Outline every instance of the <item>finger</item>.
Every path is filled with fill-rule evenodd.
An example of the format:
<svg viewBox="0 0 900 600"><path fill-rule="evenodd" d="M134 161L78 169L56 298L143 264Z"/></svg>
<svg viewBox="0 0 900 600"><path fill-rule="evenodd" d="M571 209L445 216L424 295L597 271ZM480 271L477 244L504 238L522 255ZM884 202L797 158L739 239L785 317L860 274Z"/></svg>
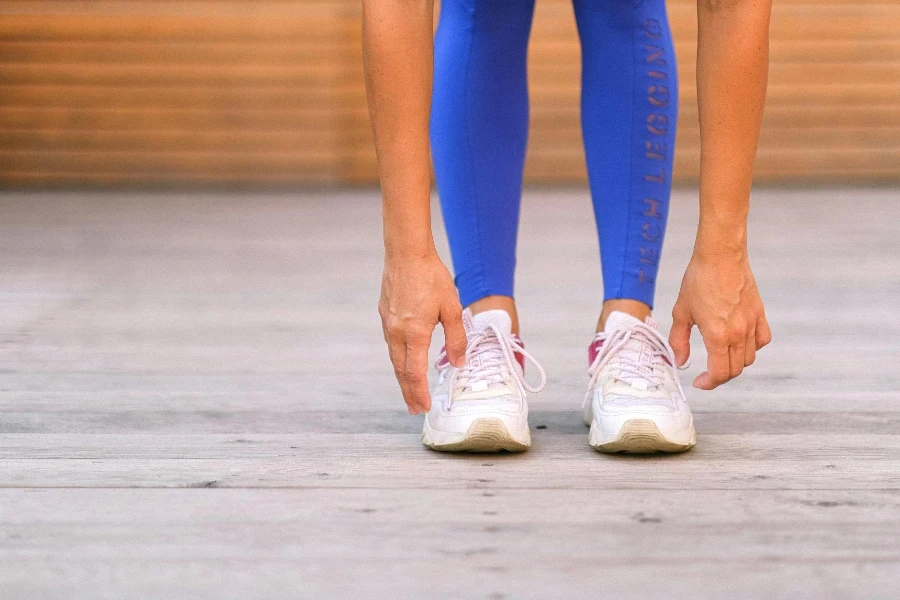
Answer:
<svg viewBox="0 0 900 600"><path fill-rule="evenodd" d="M733 379L739 376L743 372L745 357L745 350L744 341L743 339L738 343L733 343L729 348L729 379Z"/></svg>
<svg viewBox="0 0 900 600"><path fill-rule="evenodd" d="M756 335L755 330L750 330L745 341L744 352L744 366L750 366L755 362L756 356Z"/></svg>
<svg viewBox="0 0 900 600"><path fill-rule="evenodd" d="M690 354L690 336L692 325L689 317L681 312L677 306L673 311L673 323L669 337L669 343L675 354L677 366L681 366L685 364L689 358Z"/></svg>
<svg viewBox="0 0 900 600"><path fill-rule="evenodd" d="M766 317L763 313L760 317L756 325L755 336L756 349L758 350L770 343L772 339L772 334Z"/></svg>
<svg viewBox="0 0 900 600"><path fill-rule="evenodd" d="M709 340L704 339L708 354L707 365L707 370L695 378L694 383L694 387L705 390L711 390L728 381L730 374L729 346L726 340L719 337Z"/></svg>
<svg viewBox="0 0 900 600"><path fill-rule="evenodd" d="M458 368L464 366L467 346L467 338L462 319L462 308L458 301L454 301L451 307L441 311L440 316L440 320L444 330L445 341L445 345L448 361L454 366Z"/></svg>
<svg viewBox="0 0 900 600"><path fill-rule="evenodd" d="M406 377L411 397L411 406L418 407L423 413L431 409L431 399L428 384L427 374L428 366L428 354L429 344L416 341L412 341L407 344L406 351Z"/></svg>
<svg viewBox="0 0 900 600"><path fill-rule="evenodd" d="M407 379L405 366L406 362L406 344L389 342L389 354L393 367L394 373L400 387L403 398L408 407L408 411L410 415L418 414L412 402L412 397Z"/></svg>

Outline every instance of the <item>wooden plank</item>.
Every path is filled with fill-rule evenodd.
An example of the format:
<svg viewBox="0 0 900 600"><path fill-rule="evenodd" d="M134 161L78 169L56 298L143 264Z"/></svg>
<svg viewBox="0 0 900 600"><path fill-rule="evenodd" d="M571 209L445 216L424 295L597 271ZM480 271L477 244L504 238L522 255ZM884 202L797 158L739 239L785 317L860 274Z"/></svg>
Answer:
<svg viewBox="0 0 900 600"><path fill-rule="evenodd" d="M787 165L777 165L771 168L755 167L754 172L755 181L764 183L781 182L787 184L802 185L814 180L823 185L836 183L841 184L852 184L859 181L866 181L868 185L891 185L895 180L895 168L844 167L839 164L832 164L825 170L815 166L792 163ZM527 180L552 185L580 185L587 182L586 166L569 162L563 163L551 161L535 161L526 163L525 176ZM679 162L673 169L672 181L679 185L693 185L699 177L699 164L695 161ZM371 171L360 174L359 178L362 182L375 175L374 164Z"/></svg>
<svg viewBox="0 0 900 600"><path fill-rule="evenodd" d="M9 173L25 172L46 173L124 173L137 177L142 175L176 178L191 174L215 176L248 177L288 176L292 173L305 174L328 168L335 164L338 155L320 151L284 153L234 153L166 152L92 153L59 151L48 157L45 152L38 150L0 151L0 168ZM839 166L844 169L889 173L900 158L900 150L861 149L850 152L815 153L813 149L801 149L766 152L756 159L757 169L770 172L777 171L797 175L828 170L831 166ZM535 168L564 169L581 157L580 149L573 153L549 152L531 155L526 164ZM684 148L676 158L676 169L692 169L699 161L699 149Z"/></svg>
<svg viewBox="0 0 900 600"><path fill-rule="evenodd" d="M773 86L792 84L808 86L838 82L849 84L896 82L900 79L900 60L880 62L855 62L847 61L828 63L777 63L770 65L769 80ZM552 63L531 64L530 72L545 85L551 86L571 84L580 80L582 66L570 62ZM687 81L695 81L695 66L692 62L684 61L679 67L679 79ZM104 70L114 71L112 67L103 67Z"/></svg>
<svg viewBox="0 0 900 600"><path fill-rule="evenodd" d="M319 149L307 152L279 154L239 153L179 153L165 152L127 153L93 153L60 151L48 156L42 151L0 150L0 169L11 171L34 171L111 172L119 171L137 175L158 173L170 177L176 177L183 173L202 173L235 176L255 174L270 174L287 176L291 173L313 172L326 169L335 164L335 155Z"/></svg>
<svg viewBox="0 0 900 600"><path fill-rule="evenodd" d="M456 547L451 534L434 527L434 504L443 502L437 490L421 491L422 502L413 502L398 490L229 490L186 489L182 490L46 490L31 492L31 500L20 491L1 490L0 497L20 509L3 520L4 527L31 532L27 539L15 540L13 555L25 555L39 547L49 548L48 559L64 559L66 542L87 560L118 559L129 562L142 550L146 559L178 556L189 561L207 554L197 543L198 539L221 552L219 558L253 560L285 558L298 562L333 557L334 550L320 543L321 538L342 539L347 559L364 560L373 553L366 550L366 539L380 530L384 535L378 556L395 559L416 551L420 538L399 534L403 527L431 531L445 544ZM488 498L473 490L445 490L446 522L471 525L471 536L463 546L486 544L511 545L514 535L499 535L490 527L516 530L534 537L568 537L572 542L568 549L535 545L521 551L552 560L590 550L591 558L616 570L639 557L639 545L627 543L627 536L657 535L668 542L688 538L692 543L677 560L686 563L765 560L766 552L784 557L785 562L896 559L896 549L880 545L876 527L884 527L886 535L895 531L898 507L896 492L746 492L745 496L723 491L710 491L701 506L685 511L696 494L673 491L669 503L645 493L631 491L567 492L540 489L529 499L524 494L502 490ZM663 543L658 550L644 551L648 563L672 559ZM245 543L253 551L240 556L239 538L264 530L266 540L248 539ZM729 532L742 541L720 549L721 537ZM862 544L850 549L841 536L858 535ZM579 510L557 510L568 501L578 502ZM164 510L165 504L183 506L185 511ZM52 534L63 530L68 535L62 540ZM112 543L120 548L120 557L111 552ZM603 539L597 539L598 528L606 529ZM388 523L383 513L396 513ZM197 515L189 522L184 514ZM882 515L871 517L877 507ZM522 505L508 506L511 500Z"/></svg>
<svg viewBox="0 0 900 600"><path fill-rule="evenodd" d="M834 62L844 61L865 62L878 62L896 60L900 51L900 39L867 39L863 36L840 39L822 39L814 37L808 39L786 40L777 38L770 40L770 59L771 63ZM580 48L571 35L551 36L541 37L537 31L529 47L529 55L533 61L580 61ZM697 47L695 38L676 37L674 46L679 61L691 62L695 59Z"/></svg>
<svg viewBox="0 0 900 600"><path fill-rule="evenodd" d="M0 491L3 506L11 508L0 515L3 528L33 526L50 527L63 524L77 528L101 525L122 527L121 538L127 537L127 528L184 526L188 514L195 525L209 527L208 534L224 540L229 529L215 524L288 526L315 521L341 521L348 526L389 519L401 526L419 527L434 521L434 504L445 501L448 520L470 520L479 525L502 523L541 527L591 525L617 528L622 533L655 525L657 529L696 528L699 536L716 535L719 527L739 526L753 532L780 526L791 527L801 524L814 528L827 528L838 518L845 525L879 522L895 527L900 494L892 490L844 491L823 491L713 490L704 494L705 502L694 504L696 493L675 490L665 495L623 490L534 490L520 497L524 504L508 502L515 492L498 490L493 497L476 490L420 490L420 499L411 499L406 490L312 489L299 494L291 490L257 489L95 490L72 488L27 492L5 489ZM191 553L189 538L170 538L168 543L184 546L184 552ZM557 510L570 499L577 510ZM102 552L104 548L84 546L84 552ZM848 546L833 547L832 552L849 551ZM176 503L185 507L184 511L170 510ZM637 513L659 521L641 521ZM95 531L97 535L114 535L114 531ZM731 553L745 550L734 544ZM23 547L31 542L26 539L18 541ZM380 507L372 512L364 509L372 506ZM65 543L83 543L74 538Z"/></svg>
<svg viewBox="0 0 900 600"><path fill-rule="evenodd" d="M197 188L204 189L237 189L260 188L264 190L277 189L296 189L298 182L311 185L332 185L344 179L338 172L320 169L313 166L305 166L282 173L259 173L255 171L232 172L227 170L218 170L203 172L179 172L175 178L169 171L130 173L118 171L55 171L47 170L38 172L33 170L17 171L4 171L0 188L6 190L87 188L85 189L108 188L117 190L136 189L148 189Z"/></svg>
<svg viewBox="0 0 900 600"><path fill-rule="evenodd" d="M0 105L12 107L70 107L75 104L80 107L92 109L215 108L224 110L240 108L255 110L266 108L281 110L307 105L314 106L329 104L337 109L359 111L365 104L364 90L351 83L336 84L328 88L284 85L276 86L226 88L214 85L198 86L185 84L153 87L139 86L133 87L27 83L7 86L0 90ZM813 106L893 106L900 92L900 84L883 83L860 86L831 83L818 86L772 85L768 92L768 107L796 105ZM576 119L579 108L580 84L573 82L565 86L534 85L531 89L532 102L538 105L551 105L558 109L568 108ZM680 101L684 106L696 103L696 88L692 85L681 85Z"/></svg>
<svg viewBox="0 0 900 600"><path fill-rule="evenodd" d="M91 63L74 65L67 65L55 63L39 64L17 64L7 63L2 66L4 80L15 84L61 85L187 85L283 85L286 81L293 85L326 85L333 81L341 81L344 76L356 73L359 69L358 65L350 65L342 72L340 58L331 63L333 68L323 68L317 64L277 64L193 65L180 63L176 65L144 64L123 66Z"/></svg>
<svg viewBox="0 0 900 600"><path fill-rule="evenodd" d="M232 109L245 106L253 111L266 107L280 109L296 108L307 105L315 106L329 103L336 108L356 107L365 102L365 92L353 83L336 84L327 88L292 85L287 84L276 86L263 86L227 88L189 84L178 86L87 86L65 85L10 85L0 88L0 105L8 106L55 107L70 107L74 104L81 107L99 109L178 108L207 108Z"/></svg>
<svg viewBox="0 0 900 600"><path fill-rule="evenodd" d="M542 555L523 555L530 559L526 568L521 549L494 545L455 547L425 551L417 547L415 562L405 558L380 559L375 551L357 561L342 561L338 556L300 561L279 557L254 561L248 557L225 559L213 555L181 560L149 559L125 561L121 558L100 559L89 563L62 558L49 561L25 557L17 562L17 569L0 580L4 587L23 597L55 597L55 582L66 581L69 597L96 598L100 587L103 591L121 588L95 582L123 581L121 589L146 597L169 597L181 594L202 599L268 599L296 588L298 596L343 598L362 595L376 600L436 595L445 598L462 597L459 573L465 573L464 592L477 597L539 598L570 591L574 596L587 597L600 591L621 597L677 596L671 590L674 581L693 591L691 598L778 596L810 600L830 596L887 600L899 571L894 561L863 558L806 562L784 561L781 557L701 563L678 561L669 556L666 560L600 563L582 554L554 560ZM442 565L429 571L428 577L422 575L424 561ZM613 565L618 576L611 581L605 575ZM649 543L649 534L640 537Z"/></svg>
<svg viewBox="0 0 900 600"><path fill-rule="evenodd" d="M231 390L210 396L177 390L172 396L153 392L111 395L100 392L54 393L43 397L12 390L0 403L5 415L0 434L41 434L48 453L64 457L55 440L71 444L84 439L63 434L153 434L160 432L183 434L226 434L235 432L255 436L266 435L265 439L253 441L254 450L275 448L276 434L324 433L331 434L371 433L415 435L421 431L421 419L405 419L398 407L399 398L389 385L378 390L390 399L377 408L358 411L345 404L332 408L335 395L362 400L361 395L341 387L328 401L293 404L288 395L276 391L252 394L254 410L247 409L247 395ZM798 398L785 391L774 394L770 390L767 404L757 403L742 410L726 409L695 394L689 394L696 403L694 409L697 428L706 435L779 434L816 435L851 434L894 435L900 428L900 414L883 405L886 400L896 401L898 395L890 390L889 381L872 381L865 394L878 396L882 404L871 403L871 411L839 411L834 400L840 396L865 408L864 394L839 387L830 393ZM544 425L550 435L586 435L586 429L578 413L577 393L539 401L531 413L536 424ZM8 438L0 449L0 455L15 458L31 456L35 450L20 444L35 444L23 436ZM761 375L760 391L772 386L776 378ZM139 405L150 393L153 397L153 408ZM812 382L805 378L797 388L808 388ZM125 378L107 376L105 380L122 382ZM545 356L555 360L555 353L544 351ZM837 376L822 383L837 384ZM98 404L104 407L102 414L95 411ZM548 404L558 406L561 410L551 410Z"/></svg>
<svg viewBox="0 0 900 600"><path fill-rule="evenodd" d="M248 129L253 130L277 128L302 128L308 130L335 130L337 115L326 107L318 106L306 106L291 110L272 110L246 111L238 110L220 111L213 108L201 109L148 109L104 110L83 108L76 111L56 108L0 108L0 119L5 127L17 129L46 128L68 128L76 130L168 130L183 131L197 128L228 129L238 131Z"/></svg>
<svg viewBox="0 0 900 600"><path fill-rule="evenodd" d="M835 81L830 81L819 85L770 84L767 91L767 108L788 105L804 104L809 106L850 105L895 105L900 91L900 84L879 82L864 86L848 85ZM572 105L577 106L580 99L580 82L574 81L568 85L550 86L539 83L530 87L532 101L541 104ZM695 112L697 92L693 81L681 81L679 89L679 100L683 107L689 107Z"/></svg>
<svg viewBox="0 0 900 600"><path fill-rule="evenodd" d="M170 14L166 16L119 18L93 12L76 18L52 15L0 15L0 39L7 40L51 41L62 40L211 40L221 41L242 40L307 40L318 38L327 43L353 34L359 27L358 19L348 18L337 19L332 16L311 18L307 15L286 19L277 14L258 17L245 17L175 16Z"/></svg>
<svg viewBox="0 0 900 600"><path fill-rule="evenodd" d="M249 131L244 130L222 131L139 131L135 132L121 131L68 130L46 131L21 129L13 131L0 131L0 146L18 151L39 150L44 152L63 150L84 152L97 151L106 153L144 151L173 153L186 152L216 154L254 154L302 154L310 152L322 152L322 148L335 145L339 134L333 130L291 131Z"/></svg>
<svg viewBox="0 0 900 600"><path fill-rule="evenodd" d="M338 138L336 132L327 130L291 131L266 130L249 132L243 130L221 131L202 130L192 133L173 131L111 131L69 130L47 131L22 130L6 131L0 130L0 144L9 150L26 151L53 151L60 150L85 151L168 152L243 153L292 153L311 148L320 148L347 138ZM882 128L861 127L852 129L830 129L764 130L761 141L764 155L773 147L779 147L780 151L819 152L823 146L832 148L832 153L867 151L881 151L892 146L899 132L897 128ZM579 132L577 128L573 131L539 132L541 136L530 145L529 156L533 160L545 154L570 156L572 161L583 162ZM679 152L696 152L700 139L698 129L685 127L679 130Z"/></svg>
<svg viewBox="0 0 900 600"><path fill-rule="evenodd" d="M247 17L276 15L285 18L297 17L312 18L336 14L358 15L360 10L355 3L347 0L307 0L300 2L293 0L248 0L101 0L99 10L108 15L125 17L184 16L201 16L218 15ZM4 0L0 5L0 13L19 15L51 15L68 18L96 15L99 8L93 3L74 3L67 0Z"/></svg>
<svg viewBox="0 0 900 600"><path fill-rule="evenodd" d="M235 40L230 42L197 40L165 40L131 41L124 39L112 41L0 41L0 64L10 63L61 64L75 65L80 63L121 64L163 63L174 64L231 64L277 62L321 61L325 68L335 61L336 39L326 43L312 37L288 42L280 41Z"/></svg>
<svg viewBox="0 0 900 600"><path fill-rule="evenodd" d="M819 127L837 121L853 127L874 126L896 127L900 118L900 106L856 106L852 105L834 106L812 106L807 109L797 106L766 106L762 127L803 126ZM559 121L570 120L576 115L570 109L553 106L532 107L532 125L536 128L540 126L549 128ZM693 106L685 106L682 111L679 120L679 126L690 127L698 121ZM11 116L15 114L12 110L0 109L0 114L8 112Z"/></svg>
<svg viewBox="0 0 900 600"><path fill-rule="evenodd" d="M7 63L2 65L5 80L10 84L51 85L185 85L189 84L201 86L237 84L275 86L290 82L293 86L303 81L324 84L335 81L345 84L347 78L361 73L361 65L353 63L349 65L336 58L333 63L334 68L328 69L328 63L256 64L247 63L219 64L156 64L138 63L130 65L91 63L67 64L59 63L34 64L26 63ZM773 64L770 69L770 81L773 87L791 84L805 86L871 83L877 85L896 82L900 77L900 61L863 63L851 62ZM532 66L533 74L544 87L564 86L563 89L575 89L580 77L580 66L576 64L541 64ZM694 73L692 64L683 64L680 70L680 77L687 82L693 81Z"/></svg>
<svg viewBox="0 0 900 600"><path fill-rule="evenodd" d="M361 127L365 122L365 107L360 107L336 113L326 107L313 105L295 109L247 110L232 109L223 111L207 108L100 109L80 108L77 112L55 107L0 107L0 117L6 129L57 128L116 130L182 130L187 127L239 130L243 128L262 129L281 127L327 128L336 126L333 120L341 118ZM851 127L897 127L900 122L900 105L876 106L812 106L805 109L799 106L769 106L764 116L764 127L821 127L840 121ZM551 107L532 107L532 126L537 130L541 128L552 130L567 123L575 136L580 126L574 109ZM696 119L686 106L678 125L683 128L697 128ZM369 153L373 150L367 145L355 150Z"/></svg>
<svg viewBox="0 0 900 600"><path fill-rule="evenodd" d="M231 426L236 433L210 433L201 425L196 433L167 433L174 429L168 424L145 433L125 428L126 433L105 433L118 428L114 421L109 428L100 427L66 434L48 433L40 429L27 433L0 433L0 455L10 470L18 470L25 461L53 461L55 465L87 460L122 466L131 461L217 461L223 464L238 460L255 461L289 461L293 467L314 465L316 452L329 447L344 448L346 462L363 461L377 472L387 470L388 461L410 453L410 438L418 443L422 419L409 419L411 426L383 431L377 423L397 422L399 414L363 414L359 424L347 423L347 415L333 415L322 423L315 418L330 411L305 411L299 414L308 421L304 433L266 434L254 432L253 411L235 412ZM791 442L797 445L789 460L805 463L820 459L827 462L862 459L890 462L898 458L900 412L860 414L743 414L711 415L704 418L714 431L724 430L730 433L707 432L702 447L678 463L702 463L758 461L765 463L773 461ZM581 463L591 450L586 443L587 429L583 422L572 428L568 421L578 421L576 411L569 411L563 428L557 430L554 415L537 413L535 422L548 425L547 431L538 430L540 447L526 459L502 460L504 465L535 463L552 459L561 469ZM412 454L415 461L442 457L423 449ZM360 477L355 469L351 478L364 485L371 481L368 475ZM472 457L466 469L484 462L484 457ZM591 485L572 477L571 488ZM416 483L416 487L433 487L423 484L432 476L420 475L426 479ZM372 456L364 457L366 444L372 444ZM794 474L787 461L784 466L786 477ZM816 443L827 434L828 444ZM546 482L561 481L566 473ZM571 464L566 462L564 454L571 454ZM435 481L435 488L442 489L444 484ZM847 426L841 427L841 418L846 418ZM9 488L9 478L0 481ZM588 452L577 450L582 445ZM529 488L532 481L523 481ZM532 464L529 469L540 469ZM445 474L435 475L440 480Z"/></svg>
<svg viewBox="0 0 900 600"><path fill-rule="evenodd" d="M101 436L102 455L81 461L75 457L34 459L9 457L0 466L0 488L80 487L204 487L212 481L216 487L293 488L300 489L330 487L400 489L438 488L443 489L677 489L848 490L871 489L900 490L900 436L846 435L829 436L833 445L823 448L821 436L779 435L704 436L697 449L675 461L660 458L632 461L600 456L587 445L585 435L538 436L531 454L490 463L504 465L502 469L478 470L484 457L464 457L451 461L422 447L419 434L321 434L299 435L281 445L276 455L257 459L247 456L242 443L233 443L229 451L214 454L207 444L188 444L181 455L170 458L159 456L160 441L164 439L166 446L178 448L181 436ZM153 456L129 457L109 452L110 448L138 448L149 443ZM398 459L407 461L406 469L397 472ZM552 469L538 468L542 459L553 465ZM340 456L322 454L340 447ZM51 443L39 437L34 445ZM89 443L91 436L85 435L81 444ZM411 480L407 469L419 474ZM797 457L786 462L787 454Z"/></svg>
<svg viewBox="0 0 900 600"><path fill-rule="evenodd" d="M808 6L773 5L773 16L770 28L772 39L789 41L816 39L822 40L873 39L891 40L896 38L895 28L900 21L900 11L895 4L846 3L826 11ZM575 30L574 19L571 14L571 7L551 5L542 8L539 4L536 12L534 36L536 40L540 36L553 37L571 35ZM693 3L674 3L668 6L670 25L675 34L684 37L696 37L696 9Z"/></svg>
<svg viewBox="0 0 900 600"><path fill-rule="evenodd" d="M339 40L333 39L325 42L311 35L297 40L239 39L224 41L213 39L158 39L134 40L126 38L102 40L60 39L37 41L26 39L0 39L0 62L5 63L28 62L41 63L52 62L73 63L88 62L120 64L161 61L217 64L227 62L251 62L264 57L276 60L332 59ZM857 39L841 39L771 40L770 59L772 63L809 63L860 62L877 63L896 61L900 55L900 42L896 39L873 39L860 43L864 36ZM538 33L530 45L529 55L534 63L580 63L580 48L572 35L542 37ZM678 39L675 44L676 54L685 64L692 62L696 52L696 39Z"/></svg>

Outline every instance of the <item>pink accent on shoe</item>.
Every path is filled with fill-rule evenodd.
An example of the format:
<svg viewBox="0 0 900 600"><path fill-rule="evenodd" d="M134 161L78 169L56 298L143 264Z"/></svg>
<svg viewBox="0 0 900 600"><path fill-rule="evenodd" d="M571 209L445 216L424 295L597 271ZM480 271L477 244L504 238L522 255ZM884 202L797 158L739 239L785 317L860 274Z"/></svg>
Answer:
<svg viewBox="0 0 900 600"><path fill-rule="evenodd" d="M593 364L601 349L604 342L604 340L600 339L596 339L591 342L588 349L589 365Z"/></svg>
<svg viewBox="0 0 900 600"><path fill-rule="evenodd" d="M523 354L516 352L515 357L517 361L520 365L524 374L525 368L525 357ZM511 337L524 349L524 343L521 339L517 334L513 333Z"/></svg>

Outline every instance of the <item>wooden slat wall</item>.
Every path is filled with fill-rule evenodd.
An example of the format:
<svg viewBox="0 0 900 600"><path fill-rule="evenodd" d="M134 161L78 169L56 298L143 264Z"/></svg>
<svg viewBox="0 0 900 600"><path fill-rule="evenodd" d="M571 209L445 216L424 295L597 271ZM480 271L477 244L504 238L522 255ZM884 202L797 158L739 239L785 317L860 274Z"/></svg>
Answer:
<svg viewBox="0 0 900 600"><path fill-rule="evenodd" d="M843 0L776 0L773 10L769 96L756 168L757 180L900 180L900 2ZM578 110L579 53L569 1L539 1L532 48L533 127L529 175L537 179L565 181L585 176ZM681 112L679 122L675 175L681 181L696 179L699 162L699 133L695 82L696 30L696 1L669 0L668 6L679 62Z"/></svg>
<svg viewBox="0 0 900 600"><path fill-rule="evenodd" d="M360 64L359 0L0 0L0 185L5 187L169 185L289 185L311 183L369 183L376 177ZM769 101L757 167L758 180L900 180L900 2L784 0L774 7ZM538 0L531 52L532 127L527 176L531 182L581 182L585 175L578 111L579 49L569 0ZM696 10L691 0L670 0L669 10L680 59L681 104L675 178L682 181L695 179L699 152L694 69Z"/></svg>

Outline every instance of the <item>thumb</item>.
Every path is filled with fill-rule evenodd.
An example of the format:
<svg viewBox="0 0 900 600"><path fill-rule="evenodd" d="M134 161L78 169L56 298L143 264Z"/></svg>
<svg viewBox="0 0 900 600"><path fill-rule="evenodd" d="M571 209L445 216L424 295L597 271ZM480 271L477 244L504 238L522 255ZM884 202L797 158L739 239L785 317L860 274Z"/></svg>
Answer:
<svg viewBox="0 0 900 600"><path fill-rule="evenodd" d="M444 330L445 346L448 360L453 366L460 367L464 365L466 349L468 341L462 319L462 308L457 301L449 308L442 310L440 314L440 320Z"/></svg>
<svg viewBox="0 0 900 600"><path fill-rule="evenodd" d="M673 322L669 337L669 343L673 350L675 355L677 366L681 366L686 363L690 355L690 338L691 330L693 325L689 317L683 314L677 306L673 311Z"/></svg>

